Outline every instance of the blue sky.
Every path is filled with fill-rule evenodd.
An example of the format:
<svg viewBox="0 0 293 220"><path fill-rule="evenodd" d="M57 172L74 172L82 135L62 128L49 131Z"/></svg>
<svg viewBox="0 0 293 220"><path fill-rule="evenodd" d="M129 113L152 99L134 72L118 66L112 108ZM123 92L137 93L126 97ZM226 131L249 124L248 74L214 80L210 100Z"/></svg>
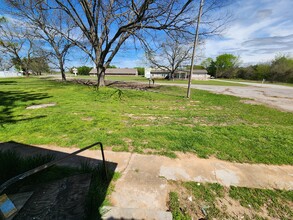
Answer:
<svg viewBox="0 0 293 220"><path fill-rule="evenodd" d="M205 43L200 50L202 55L205 57L210 57L214 58L218 55L224 53L231 53L240 57L242 65L254 64L260 62L267 62L273 59L277 54L284 54L293 56L293 0L279 0L275 1L271 0L237 0L227 8L233 15L232 21L228 24L226 29L219 38L219 36L205 40ZM121 51L114 60L113 64L123 67L131 67L138 66L143 64L143 51L128 50L130 51Z"/></svg>
<svg viewBox="0 0 293 220"><path fill-rule="evenodd" d="M233 13L234 18L223 33L222 37L206 40L204 52L205 56L213 58L222 53L231 53L240 56L243 65L252 64L259 62L266 62L272 60L276 55L280 54L293 55L293 0L279 0L275 1L271 0L239 0L230 6L229 8Z"/></svg>
<svg viewBox="0 0 293 220"><path fill-rule="evenodd" d="M233 16L231 21L221 36L213 37L205 40L205 44L200 47L200 51L201 56L214 58L220 54L225 53L231 53L240 57L242 65L254 64L261 62L267 62L271 60L278 54L285 54L293 56L293 0L235 0L229 7L225 9L231 12ZM128 41L125 47L121 49L112 62L112 64L121 67L126 67L145 66L145 61L143 49L135 48L132 41ZM69 60L66 66L70 67L84 65L93 66L92 62L83 55L79 50L74 50L70 53ZM0 0L1 6L3 7L2 1ZM201 60L197 60L198 64Z"/></svg>

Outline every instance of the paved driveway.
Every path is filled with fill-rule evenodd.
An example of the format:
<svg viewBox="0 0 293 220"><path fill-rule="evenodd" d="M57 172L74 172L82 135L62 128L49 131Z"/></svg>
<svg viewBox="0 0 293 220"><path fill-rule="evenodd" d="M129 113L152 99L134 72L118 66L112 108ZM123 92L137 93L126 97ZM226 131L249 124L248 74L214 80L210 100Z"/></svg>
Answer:
<svg viewBox="0 0 293 220"><path fill-rule="evenodd" d="M248 101L248 103L255 104L263 104L285 111L293 112L293 87L277 85L264 84L252 83L242 83L248 85L244 87L238 86L226 86L204 85L192 85L192 88L210 91L214 93L221 94L231 95L246 98L253 99L252 101ZM184 87L188 86L184 84L168 84L171 85Z"/></svg>

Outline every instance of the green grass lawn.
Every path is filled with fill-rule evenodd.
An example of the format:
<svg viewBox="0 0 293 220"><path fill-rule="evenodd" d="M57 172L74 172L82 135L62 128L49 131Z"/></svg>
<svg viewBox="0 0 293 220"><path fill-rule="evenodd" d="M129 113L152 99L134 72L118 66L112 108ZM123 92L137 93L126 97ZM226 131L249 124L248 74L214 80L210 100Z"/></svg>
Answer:
<svg viewBox="0 0 293 220"><path fill-rule="evenodd" d="M253 189L242 187L224 187L216 183L205 183L205 184L193 182L187 182L183 183L179 182L171 182L172 190L169 195L169 207L173 215L173 219L199 219L200 217L204 217L203 212L207 215L208 219L259 219L257 220L266 219L293 219L293 214L292 206L293 202L293 191L262 189Z"/></svg>
<svg viewBox="0 0 293 220"><path fill-rule="evenodd" d="M262 83L261 79L260 81L255 80L251 80L237 79L224 79L222 80L236 82L241 82L256 83ZM264 84L270 84L277 85L292 86L293 88L293 83L288 83L276 82L272 82L274 83L267 81L265 81ZM217 79L220 80L221 80L221 79Z"/></svg>
<svg viewBox="0 0 293 220"><path fill-rule="evenodd" d="M223 82L211 79L209 80L192 80L192 84L195 85L209 85L226 86L245 86L247 85L237 83ZM173 81L171 80L158 79L154 81L157 83L176 84L187 84L188 82L188 80L180 80L178 79Z"/></svg>
<svg viewBox="0 0 293 220"><path fill-rule="evenodd" d="M213 94L205 91L193 90L191 99L185 99L186 89L177 87L163 86L144 91L109 88L101 88L98 92L94 88L76 84L58 82L35 78L0 79L0 143L12 140L21 143L37 145L54 145L66 147L74 146L83 147L100 140L106 147L110 147L114 150L131 151L146 153L149 148L152 152L174 156L174 151L194 152L201 157L208 157L212 155L224 160L253 163L280 164L293 164L293 114L280 111L259 105L252 105L241 103L240 98L231 96ZM56 102L56 106L38 109L25 109L30 105Z"/></svg>

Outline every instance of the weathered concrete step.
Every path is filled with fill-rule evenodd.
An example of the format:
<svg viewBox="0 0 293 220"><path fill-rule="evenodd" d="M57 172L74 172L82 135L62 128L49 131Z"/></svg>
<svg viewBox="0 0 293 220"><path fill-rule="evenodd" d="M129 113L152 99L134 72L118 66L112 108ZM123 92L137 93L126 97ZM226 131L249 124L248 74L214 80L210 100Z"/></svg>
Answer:
<svg viewBox="0 0 293 220"><path fill-rule="evenodd" d="M102 219L104 220L115 219L121 219L125 220L129 219L142 220L172 220L172 214L171 212L156 210L145 209L131 208L122 208L118 207L104 206L102 210L103 215Z"/></svg>

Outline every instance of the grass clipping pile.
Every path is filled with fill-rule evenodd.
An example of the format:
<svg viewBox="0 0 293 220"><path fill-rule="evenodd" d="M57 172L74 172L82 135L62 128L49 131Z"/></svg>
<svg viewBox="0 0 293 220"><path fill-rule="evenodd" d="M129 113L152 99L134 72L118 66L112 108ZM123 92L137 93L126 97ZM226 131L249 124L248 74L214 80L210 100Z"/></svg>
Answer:
<svg viewBox="0 0 293 220"><path fill-rule="evenodd" d="M262 189L253 189L242 187L224 187L218 184L188 182L184 183L171 181L170 186L171 184L171 191L169 195L169 208L173 215L173 219L289 219L293 219L293 210L289 207L293 207L293 192L289 191Z"/></svg>

